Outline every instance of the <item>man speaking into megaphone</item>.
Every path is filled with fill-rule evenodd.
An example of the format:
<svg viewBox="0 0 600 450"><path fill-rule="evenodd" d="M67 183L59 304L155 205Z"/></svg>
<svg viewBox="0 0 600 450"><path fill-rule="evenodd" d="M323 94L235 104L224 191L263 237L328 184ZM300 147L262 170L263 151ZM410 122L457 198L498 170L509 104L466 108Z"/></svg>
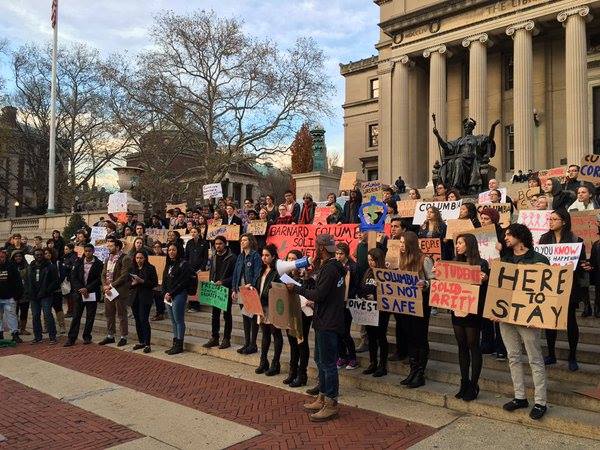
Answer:
<svg viewBox="0 0 600 450"><path fill-rule="evenodd" d="M294 261L286 261L278 259L276 263L276 268L280 276L291 273L295 269L303 269L309 267L312 263L312 258L306 257L304 257Z"/></svg>

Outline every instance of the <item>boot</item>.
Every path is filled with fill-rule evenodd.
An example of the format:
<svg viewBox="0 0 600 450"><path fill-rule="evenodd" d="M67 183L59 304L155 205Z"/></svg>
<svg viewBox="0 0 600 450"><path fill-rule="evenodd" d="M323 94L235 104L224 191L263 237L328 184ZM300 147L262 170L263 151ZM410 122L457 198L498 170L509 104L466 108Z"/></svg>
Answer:
<svg viewBox="0 0 600 450"><path fill-rule="evenodd" d="M467 402L472 401L476 399L479 393L479 386L476 384L470 381L467 382L467 387L462 398L463 400Z"/></svg>
<svg viewBox="0 0 600 450"><path fill-rule="evenodd" d="M400 382L401 385L405 385L405 386L412 382L416 374L417 370L417 366L415 358L411 357L409 358L410 370L410 371L407 377Z"/></svg>
<svg viewBox="0 0 600 450"><path fill-rule="evenodd" d="M217 337L212 337L211 339L204 344L201 346L205 348L210 348L214 347L219 346L219 338Z"/></svg>
<svg viewBox="0 0 600 450"><path fill-rule="evenodd" d="M173 349L168 350L166 353L170 355L172 355L179 354L183 352L183 339L175 339L175 343Z"/></svg>
<svg viewBox="0 0 600 450"><path fill-rule="evenodd" d="M265 373L268 369L269 371L269 363L266 357L261 357L259 365L255 370L256 375L257 374L260 374Z"/></svg>
<svg viewBox="0 0 600 450"><path fill-rule="evenodd" d="M297 369L295 368L290 367L290 369L287 377L283 380L283 384L289 385L296 379L297 375Z"/></svg>
<svg viewBox="0 0 600 450"><path fill-rule="evenodd" d="M592 310L590 301L587 299L588 300L584 300L584 309L581 315L581 317L588 317L592 315Z"/></svg>
<svg viewBox="0 0 600 450"><path fill-rule="evenodd" d="M170 355L171 353L175 348L176 342L177 340L178 339L174 338L172 340L172 345L170 349L166 350L165 349L165 353Z"/></svg>
<svg viewBox="0 0 600 450"><path fill-rule="evenodd" d="M303 406L305 410L311 412L315 412L319 411L323 408L325 401L325 395L320 393L309 403L304 404Z"/></svg>
<svg viewBox="0 0 600 450"><path fill-rule="evenodd" d="M363 374L368 375L374 374L377 369L377 363L376 361L372 361L366 369L362 372Z"/></svg>
<svg viewBox="0 0 600 450"><path fill-rule="evenodd" d="M223 338L223 339L220 346L217 348L222 349L226 349L230 347L231 346L229 338Z"/></svg>
<svg viewBox="0 0 600 450"><path fill-rule="evenodd" d="M380 364L376 371L371 375L374 377L380 377L384 376L388 374L387 367L388 366L384 364Z"/></svg>
<svg viewBox="0 0 600 450"><path fill-rule="evenodd" d="M270 367L265 373L266 376L274 376L279 374L280 372L280 362L275 360L273 360L270 366Z"/></svg>
<svg viewBox="0 0 600 450"><path fill-rule="evenodd" d="M294 388L304 386L307 384L307 376L306 372L297 375L297 377L291 382L290 382L289 386Z"/></svg>
<svg viewBox="0 0 600 450"><path fill-rule="evenodd" d="M305 391L307 394L315 396L319 394L320 389L318 385L316 387L310 388Z"/></svg>
<svg viewBox="0 0 600 450"><path fill-rule="evenodd" d="M594 314L595 318L600 318L600 298L596 300L594 304ZM597 289L600 289L600 286L598 286Z"/></svg>
<svg viewBox="0 0 600 450"><path fill-rule="evenodd" d="M323 408L317 412L309 416L310 421L315 422L322 422L327 421L333 419L337 417L339 412L339 408L337 400L332 399L326 396Z"/></svg>
<svg viewBox="0 0 600 450"><path fill-rule="evenodd" d="M455 398L459 399L463 398L466 391L469 385L469 380L461 380L460 388L458 393L456 395L455 393Z"/></svg>
<svg viewBox="0 0 600 450"><path fill-rule="evenodd" d="M59 311L57 312L56 313L56 317L60 334L62 335L66 334L65 320L64 313L63 311Z"/></svg>
<svg viewBox="0 0 600 450"><path fill-rule="evenodd" d="M19 333L20 332L16 331L12 333L12 339L16 344L21 343L23 342L21 338L19 337Z"/></svg>
<svg viewBox="0 0 600 450"><path fill-rule="evenodd" d="M420 367L417 370L413 379L410 383L407 384L407 387L412 389L417 388L424 385L425 383L424 372L424 368Z"/></svg>
<svg viewBox="0 0 600 450"><path fill-rule="evenodd" d="M20 323L20 329L19 331L20 335L31 335L31 333L30 332L26 330L26 326L27 320L21 320Z"/></svg>

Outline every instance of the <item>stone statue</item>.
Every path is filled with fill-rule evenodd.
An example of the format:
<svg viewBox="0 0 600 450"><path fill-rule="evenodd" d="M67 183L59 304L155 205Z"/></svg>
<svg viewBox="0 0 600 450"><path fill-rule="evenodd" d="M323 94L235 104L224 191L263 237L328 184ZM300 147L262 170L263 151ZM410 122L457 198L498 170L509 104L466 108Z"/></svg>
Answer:
<svg viewBox="0 0 600 450"><path fill-rule="evenodd" d="M325 131L322 126L318 125L309 131L313 140L312 148L313 164L313 172L327 172L328 168L327 159L327 152L324 137Z"/></svg>
<svg viewBox="0 0 600 450"><path fill-rule="evenodd" d="M441 155L441 165L436 168L438 181L442 181L448 186L456 188L463 194L475 194L480 192L487 183L487 176L490 159L495 156L496 146L494 140L495 130L501 120L496 120L491 127L489 135L472 135L477 122L471 118L463 120L464 136L456 140L446 141L441 137L435 125L435 116L433 132L439 143Z"/></svg>

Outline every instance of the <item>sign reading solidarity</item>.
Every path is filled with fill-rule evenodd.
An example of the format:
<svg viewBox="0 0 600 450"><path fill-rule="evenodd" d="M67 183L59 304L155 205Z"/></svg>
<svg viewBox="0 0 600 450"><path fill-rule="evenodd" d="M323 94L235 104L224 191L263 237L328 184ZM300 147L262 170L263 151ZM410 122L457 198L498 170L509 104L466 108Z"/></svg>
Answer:
<svg viewBox="0 0 600 450"><path fill-rule="evenodd" d="M268 229L267 244L275 244L278 249L279 258L285 258L290 251L295 249L301 251L305 256L314 257L316 237L322 234L331 234L334 238L336 242L343 242L349 245L350 249L350 254L354 254L358 245L358 224L341 224L319 225L310 224L308 225L273 225Z"/></svg>
<svg viewBox="0 0 600 450"><path fill-rule="evenodd" d="M591 256L591 251L593 243L598 239L598 230L596 216L600 214L600 210L596 209L597 210L577 211L570 211L572 227L572 232L577 236L583 239L586 252L586 256L589 260Z"/></svg>
<svg viewBox="0 0 600 450"><path fill-rule="evenodd" d="M541 235L549 231L549 218L552 211L548 210L520 210L518 218L518 223L526 225L530 230L532 234L534 244L538 245Z"/></svg>
<svg viewBox="0 0 600 450"><path fill-rule="evenodd" d="M477 228L469 232L474 235L477 240L481 259L482 258L489 262L500 258L500 254L497 248L498 242L495 225L488 225L488 226Z"/></svg>
<svg viewBox="0 0 600 450"><path fill-rule="evenodd" d="M435 261L441 260L441 239L437 238L420 238L419 241L420 248L422 253L430 257Z"/></svg>
<svg viewBox="0 0 600 450"><path fill-rule="evenodd" d="M377 309L377 301L373 301L359 298L357 299L348 299L347 303L347 307L352 316L353 322L358 325L373 326L378 326L379 320L379 312Z"/></svg>
<svg viewBox="0 0 600 450"><path fill-rule="evenodd" d="M382 269L374 269L374 273L377 284L377 292L378 310L388 312L423 317L423 304L422 291L416 286L419 280L417 272L405 272Z"/></svg>
<svg viewBox="0 0 600 450"><path fill-rule="evenodd" d="M454 219L459 219L460 208L462 204L462 200L457 201L440 201L422 202L418 202L415 209L413 221L413 225L421 225L425 222L428 208L435 207L439 209L443 220Z"/></svg>
<svg viewBox="0 0 600 450"><path fill-rule="evenodd" d="M223 196L222 187L221 183L215 183L211 184L205 184L203 187L203 198L206 200L213 198L222 198Z"/></svg>
<svg viewBox="0 0 600 450"><path fill-rule="evenodd" d="M570 264L572 265L572 269L575 270L577 266L582 249L582 243L563 243L559 244L553 244L535 245L535 251L545 256L549 259L551 265L556 266L566 266Z"/></svg>
<svg viewBox="0 0 600 450"><path fill-rule="evenodd" d="M580 167L580 172L577 180L584 181L588 181L593 183L600 182L600 155L593 154L591 155L587 155L582 159Z"/></svg>
<svg viewBox="0 0 600 450"><path fill-rule="evenodd" d="M481 267L476 265L471 265L459 262L440 261L435 264L435 268L438 273L437 274L436 279L442 281L447 281L480 285L481 283Z"/></svg>
<svg viewBox="0 0 600 450"><path fill-rule="evenodd" d="M436 272L436 280L432 280L430 291L430 306L443 308L453 310L457 316L465 316L468 314L476 314L478 309L479 293L479 284L481 284L481 270L480 266L474 266L458 262L451 262L441 261L435 264Z"/></svg>
<svg viewBox="0 0 600 450"><path fill-rule="evenodd" d="M513 264L494 261L491 265L491 271L484 309L484 317L512 324L528 326L539 328L565 330L567 326L568 305L573 281L573 271L568 267L551 266L539 264Z"/></svg>
<svg viewBox="0 0 600 450"><path fill-rule="evenodd" d="M226 287L218 285L212 282L203 282L199 284L198 293L198 299L201 304L209 305L225 311L227 310L229 289Z"/></svg>

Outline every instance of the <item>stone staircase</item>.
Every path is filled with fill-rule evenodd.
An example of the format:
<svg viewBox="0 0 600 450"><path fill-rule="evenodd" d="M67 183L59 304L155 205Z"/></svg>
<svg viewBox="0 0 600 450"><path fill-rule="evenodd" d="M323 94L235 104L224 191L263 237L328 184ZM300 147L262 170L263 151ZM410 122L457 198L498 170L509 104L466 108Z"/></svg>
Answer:
<svg viewBox="0 0 600 450"><path fill-rule="evenodd" d="M580 329L580 342L578 350L579 371L570 372L567 367L568 345L565 332L559 332L556 348L559 363L548 368L548 393L549 409L542 421L533 421L528 417L529 409L510 413L504 411L501 406L513 397L513 388L507 361L498 361L491 355L484 355L484 364L479 384L481 391L477 400L469 403L454 398L460 382L457 349L449 314L442 312L431 318L429 333L431 351L426 373L427 385L417 389L406 389L398 383L409 371L407 362L389 362L389 376L376 378L362 374L362 369L368 365L368 353L357 354L361 368L354 370L340 369L341 396L344 386L353 386L359 389L444 407L458 412L518 423L562 433L600 440L600 400L577 393L596 387L600 382L600 319L578 318ZM233 318L232 348L224 350L203 348L202 344L209 340L211 333L209 309L194 313L186 313L186 351L209 355L254 366L258 366L259 355L240 355L235 351L243 342L242 317L238 307L233 307ZM152 342L157 345L170 346L172 338L170 319L159 322L152 322ZM106 324L102 306L100 304L93 332L98 336L106 333ZM284 336L284 351L281 361L283 375L288 370L289 348ZM525 364L529 399L532 406L533 388L529 366ZM395 343L394 331L395 322L392 318L387 336L391 344L390 355ZM316 368L311 356L309 370L310 384L314 383ZM130 344L136 340L134 321L130 319ZM353 326L353 335L358 338L358 327ZM310 343L312 351L314 337L311 329ZM545 351L545 339L542 340Z"/></svg>

